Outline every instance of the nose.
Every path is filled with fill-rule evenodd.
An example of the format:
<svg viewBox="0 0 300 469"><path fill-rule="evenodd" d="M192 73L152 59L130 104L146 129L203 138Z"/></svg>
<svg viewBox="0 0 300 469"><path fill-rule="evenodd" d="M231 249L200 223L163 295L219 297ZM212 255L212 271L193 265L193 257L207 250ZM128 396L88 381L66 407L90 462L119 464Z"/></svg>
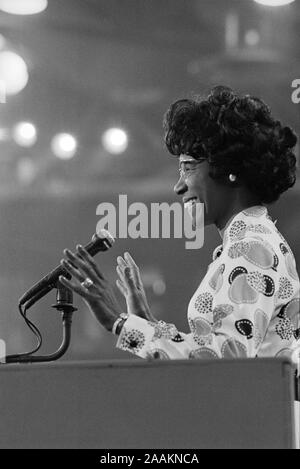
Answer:
<svg viewBox="0 0 300 469"><path fill-rule="evenodd" d="M177 195L181 195L185 193L186 192L188 188L186 184L185 180L181 175L178 181L174 187L174 191Z"/></svg>

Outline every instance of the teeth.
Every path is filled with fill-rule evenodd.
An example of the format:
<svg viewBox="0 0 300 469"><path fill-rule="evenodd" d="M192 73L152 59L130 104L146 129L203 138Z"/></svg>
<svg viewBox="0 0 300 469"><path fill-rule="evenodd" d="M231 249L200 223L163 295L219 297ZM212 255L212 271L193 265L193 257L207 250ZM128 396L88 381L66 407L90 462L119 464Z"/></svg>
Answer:
<svg viewBox="0 0 300 469"><path fill-rule="evenodd" d="M197 201L197 199L195 198L193 199L191 199L184 204L184 209L188 211L190 217L192 218L193 216L193 208Z"/></svg>
<svg viewBox="0 0 300 469"><path fill-rule="evenodd" d="M190 207L191 206L197 202L197 198L192 198L194 199L191 199L186 202L185 202L184 206L186 207Z"/></svg>

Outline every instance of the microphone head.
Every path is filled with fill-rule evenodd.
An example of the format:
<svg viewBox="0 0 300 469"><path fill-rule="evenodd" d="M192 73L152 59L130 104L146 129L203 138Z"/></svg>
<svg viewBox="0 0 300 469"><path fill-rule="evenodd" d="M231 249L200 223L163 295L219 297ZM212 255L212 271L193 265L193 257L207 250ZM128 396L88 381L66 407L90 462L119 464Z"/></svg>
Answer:
<svg viewBox="0 0 300 469"><path fill-rule="evenodd" d="M92 240L92 241L96 241L96 239L101 239L107 244L109 248L114 244L115 240L114 238L108 230L102 229L98 231L97 232L97 233L93 235Z"/></svg>
<svg viewBox="0 0 300 469"><path fill-rule="evenodd" d="M61 265L59 265L49 273L45 276L25 293L19 300L19 304L22 305L29 301L29 305L27 309L35 303L39 299L55 287L59 279L60 275L68 276L69 275ZM102 229L92 236L92 240L85 248L91 256L95 256L98 252L102 251L106 251L111 248L115 241L113 236L106 230Z"/></svg>

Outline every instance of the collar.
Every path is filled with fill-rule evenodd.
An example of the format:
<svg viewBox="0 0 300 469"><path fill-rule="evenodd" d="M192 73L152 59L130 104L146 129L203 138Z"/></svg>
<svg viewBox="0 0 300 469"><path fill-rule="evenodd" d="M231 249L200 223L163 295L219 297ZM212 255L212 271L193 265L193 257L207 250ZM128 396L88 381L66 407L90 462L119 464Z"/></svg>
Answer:
<svg viewBox="0 0 300 469"><path fill-rule="evenodd" d="M245 229L243 227L246 225L254 223L260 223L263 221L260 219L269 219L272 221L268 213L267 208L261 205L256 205L243 210L236 214L231 217L228 221L223 229L219 230L223 243L216 248L213 253L213 261L217 259L221 254L230 237L229 234L236 231Z"/></svg>

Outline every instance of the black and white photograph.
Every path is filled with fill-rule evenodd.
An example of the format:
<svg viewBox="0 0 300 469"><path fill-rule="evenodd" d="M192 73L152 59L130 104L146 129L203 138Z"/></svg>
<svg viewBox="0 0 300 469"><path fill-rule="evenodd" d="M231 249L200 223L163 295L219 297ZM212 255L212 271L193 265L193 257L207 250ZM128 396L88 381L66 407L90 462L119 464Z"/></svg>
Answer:
<svg viewBox="0 0 300 469"><path fill-rule="evenodd" d="M204 449L300 449L300 0L0 0L0 449L94 449L86 463L90 465L201 464Z"/></svg>

